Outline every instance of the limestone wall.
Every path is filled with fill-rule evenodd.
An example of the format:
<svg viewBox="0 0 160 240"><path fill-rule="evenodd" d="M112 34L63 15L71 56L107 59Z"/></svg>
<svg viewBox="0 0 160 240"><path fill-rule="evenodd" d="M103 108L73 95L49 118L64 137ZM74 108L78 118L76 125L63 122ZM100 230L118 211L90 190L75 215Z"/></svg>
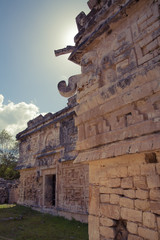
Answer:
<svg viewBox="0 0 160 240"><path fill-rule="evenodd" d="M159 236L158 233L160 229L160 176L159 178L160 157L160 153L147 153L145 154L134 154L130 156L126 155L126 156L109 159L94 163L90 165L90 174L89 178L90 186L89 223L89 231L90 239L127 239L131 240L134 239L138 240L147 239L159 240Z"/></svg>
<svg viewBox="0 0 160 240"><path fill-rule="evenodd" d="M160 1L144 0L99 1L89 0L88 4L91 10L87 16L82 12L77 16L76 20L79 31L75 38L75 47L68 59L81 66L81 74L69 78L66 89L63 82L58 83L58 88L62 96L68 96L76 91L78 104L75 109L76 113L75 125L78 129L78 139L76 145L78 154L73 163L89 163L89 240L104 240L109 239L120 240L156 240L160 239L160 214L159 210L160 204L160 174L159 170L160 158L160 56Z"/></svg>
<svg viewBox="0 0 160 240"><path fill-rule="evenodd" d="M160 34L160 30L159 10L157 2L142 0L130 6L126 11L127 16L121 18L110 25L110 34L106 32L96 39L98 41L87 46L81 58L82 76L77 84L77 97L79 104L76 108L77 117L75 122L78 129L78 135L77 148L80 152L75 162L105 158L132 153L140 152L159 148L159 134L152 134L159 131L160 127L159 91L160 53L159 55L160 44L159 40ZM94 150L93 155L89 149L99 146L98 150ZM117 12L117 4L113 9ZM84 149L88 151L83 153ZM96 44L96 49L93 45ZM110 14L113 14L112 10Z"/></svg>

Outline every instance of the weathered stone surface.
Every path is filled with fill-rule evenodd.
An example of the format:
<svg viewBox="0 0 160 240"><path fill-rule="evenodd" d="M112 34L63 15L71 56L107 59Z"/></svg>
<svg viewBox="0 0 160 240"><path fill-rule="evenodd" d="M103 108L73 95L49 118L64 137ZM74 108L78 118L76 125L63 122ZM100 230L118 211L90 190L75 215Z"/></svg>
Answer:
<svg viewBox="0 0 160 240"><path fill-rule="evenodd" d="M160 205L159 201L152 201L150 202L150 206L151 212L152 212L156 214L160 215Z"/></svg>
<svg viewBox="0 0 160 240"><path fill-rule="evenodd" d="M105 179L107 178L101 178L100 181L100 185L104 185L104 186L112 188L112 187L115 188L120 187L121 183L121 182L120 178L112 178L114 179L109 178Z"/></svg>
<svg viewBox="0 0 160 240"><path fill-rule="evenodd" d="M131 222L127 222L127 229L130 233L135 234L137 234L138 230L138 225L135 223Z"/></svg>
<svg viewBox="0 0 160 240"><path fill-rule="evenodd" d="M148 240L152 239L157 240L159 239L158 232L156 232L156 231L145 228L140 227L139 226L138 231L139 236L143 237L144 239L148 239Z"/></svg>
<svg viewBox="0 0 160 240"><path fill-rule="evenodd" d="M140 166L138 165L132 165L134 166L129 166L128 169L128 175L131 176L139 176L140 174Z"/></svg>
<svg viewBox="0 0 160 240"><path fill-rule="evenodd" d="M120 196L116 194L110 194L110 203L113 204L119 204Z"/></svg>
<svg viewBox="0 0 160 240"><path fill-rule="evenodd" d="M144 212L143 215L143 225L149 228L153 228L154 230L156 222L156 218L155 215L149 212Z"/></svg>
<svg viewBox="0 0 160 240"><path fill-rule="evenodd" d="M88 165L73 165L73 161L78 153L75 148L77 137L77 129L75 126L74 121L75 115L74 108L76 104L75 98L69 100L68 107L54 114L48 114L43 117L43 115L31 121L30 122L27 129L17 135L17 138L20 142L20 159L18 165L18 169L20 169L20 179L18 203L36 207L42 210L46 207L51 213L54 208L54 213L71 219L71 217L75 218L80 221L86 221L88 212L89 191L88 176Z"/></svg>
<svg viewBox="0 0 160 240"><path fill-rule="evenodd" d="M101 194L100 197L100 202L105 203L109 202L108 203L111 201L110 200L110 195L108 194Z"/></svg>
<svg viewBox="0 0 160 240"><path fill-rule="evenodd" d="M149 211L150 209L150 202L148 200L144 200L136 199L135 202L135 206L136 208L141 210L144 211Z"/></svg>
<svg viewBox="0 0 160 240"><path fill-rule="evenodd" d="M104 226L110 227L115 225L117 223L112 219L104 217L106 218L103 218L101 216L100 220L100 224Z"/></svg>
<svg viewBox="0 0 160 240"><path fill-rule="evenodd" d="M160 200L160 189L151 189L150 192L150 199L153 200Z"/></svg>
<svg viewBox="0 0 160 240"><path fill-rule="evenodd" d="M121 207L124 207L133 209L134 207L134 201L128 198L122 197L121 196L120 201L119 203Z"/></svg>
<svg viewBox="0 0 160 240"><path fill-rule="evenodd" d="M97 215L99 212L99 188L95 186L90 186L89 189L89 213L92 215Z"/></svg>
<svg viewBox="0 0 160 240"><path fill-rule="evenodd" d="M158 175L151 175L153 176L148 176L147 179L147 183L149 188L156 188L160 187L160 176Z"/></svg>
<svg viewBox="0 0 160 240"><path fill-rule="evenodd" d="M11 204L16 203L18 199L18 189L19 181L17 180L7 180L0 178L0 204L8 203Z"/></svg>
<svg viewBox="0 0 160 240"><path fill-rule="evenodd" d="M139 211L127 208L121 208L121 215L122 219L125 219L129 221L138 222L142 222L142 211Z"/></svg>
<svg viewBox="0 0 160 240"><path fill-rule="evenodd" d="M135 198L136 194L135 190L131 189L127 189L129 190L123 190L123 192L124 196L125 196L132 199L133 198Z"/></svg>
<svg viewBox="0 0 160 240"><path fill-rule="evenodd" d="M148 165L142 165L141 168L141 174L144 175L155 175L156 174L155 169L155 164L150 164Z"/></svg>
<svg viewBox="0 0 160 240"><path fill-rule="evenodd" d="M108 227L100 226L100 235L101 235L106 238L112 238L112 240L115 236L115 229L111 227Z"/></svg>
<svg viewBox="0 0 160 240"><path fill-rule="evenodd" d="M139 199L147 199L149 196L149 194L147 190L142 190L138 189L137 191L136 189L136 197Z"/></svg>
<svg viewBox="0 0 160 240"><path fill-rule="evenodd" d="M99 240L100 238L100 232L99 221L99 217L94 217L96 216L89 215L88 221L89 225L89 235L91 240Z"/></svg>
<svg viewBox="0 0 160 240"><path fill-rule="evenodd" d="M128 240L143 240L143 238L136 235L129 234L128 236Z"/></svg>
<svg viewBox="0 0 160 240"><path fill-rule="evenodd" d="M147 184L146 177L144 176L142 176L138 175L140 176L135 176L134 179L134 187L142 189L147 189Z"/></svg>
<svg viewBox="0 0 160 240"><path fill-rule="evenodd" d="M160 229L160 217L157 217L157 221L158 229Z"/></svg>
<svg viewBox="0 0 160 240"><path fill-rule="evenodd" d="M101 204L100 207L100 214L103 216L113 219L119 219L120 215L120 207L116 205L106 204Z"/></svg>
<svg viewBox="0 0 160 240"><path fill-rule="evenodd" d="M125 189L128 189L133 187L133 180L130 176L130 178L123 178L121 182L121 187Z"/></svg>

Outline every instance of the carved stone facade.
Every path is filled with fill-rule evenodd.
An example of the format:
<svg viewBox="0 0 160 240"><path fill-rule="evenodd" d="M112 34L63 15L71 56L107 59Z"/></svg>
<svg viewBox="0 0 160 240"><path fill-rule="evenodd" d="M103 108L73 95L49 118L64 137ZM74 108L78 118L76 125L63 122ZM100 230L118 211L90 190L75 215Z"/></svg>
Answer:
<svg viewBox="0 0 160 240"><path fill-rule="evenodd" d="M75 46L72 50L69 59L81 66L82 73L69 78L68 85L63 81L58 84L58 88L62 96L70 96L77 92L77 100L78 104L75 108L76 115L75 124L78 130L78 137L76 145L77 155L74 163L89 165L89 240L105 240L109 239L120 240L143 240L160 239L160 1L146 0L100 0L89 0L88 4L91 10L87 17L82 11L76 19L79 32L75 37Z"/></svg>
<svg viewBox="0 0 160 240"><path fill-rule="evenodd" d="M49 113L43 117L41 115L35 119L31 120L28 124L27 129L17 135L17 139L19 140L20 154L19 162L17 167L20 171L20 175L19 196L18 203L24 205L28 205L36 208L42 211L49 212L56 215L60 215L70 219L74 218L81 221L86 222L88 221L88 165L72 164L77 155L77 151L75 150L75 146L77 138L77 128L75 125L75 114L74 109L76 104L75 99L69 99L68 107L54 114Z"/></svg>

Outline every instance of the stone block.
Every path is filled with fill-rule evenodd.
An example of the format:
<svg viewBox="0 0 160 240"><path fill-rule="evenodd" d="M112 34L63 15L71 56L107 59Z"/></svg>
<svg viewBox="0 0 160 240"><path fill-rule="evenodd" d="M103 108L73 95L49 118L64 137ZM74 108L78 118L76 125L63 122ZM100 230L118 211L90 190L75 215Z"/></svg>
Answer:
<svg viewBox="0 0 160 240"><path fill-rule="evenodd" d="M160 215L160 202L152 201L150 202L150 206L151 212L152 212L156 214Z"/></svg>
<svg viewBox="0 0 160 240"><path fill-rule="evenodd" d="M104 226L110 227L115 225L116 223L113 219L107 218L100 218L100 224Z"/></svg>
<svg viewBox="0 0 160 240"><path fill-rule="evenodd" d="M134 184L134 186L135 188L146 189L148 188L146 178L145 176L135 176L133 180Z"/></svg>
<svg viewBox="0 0 160 240"><path fill-rule="evenodd" d="M160 189L151 189L150 192L150 199L153 200L160 200Z"/></svg>
<svg viewBox="0 0 160 240"><path fill-rule="evenodd" d="M150 176L147 176L147 183L149 188L156 188L160 187L160 176L158 175L154 175Z"/></svg>
<svg viewBox="0 0 160 240"><path fill-rule="evenodd" d="M135 235L129 234L128 236L128 240L144 240L144 239L140 237Z"/></svg>
<svg viewBox="0 0 160 240"><path fill-rule="evenodd" d="M140 236L147 240L152 240L150 239L158 240L159 239L158 234L158 232L153 230L151 230L147 228L144 228L140 227L139 226L138 231L139 236Z"/></svg>
<svg viewBox="0 0 160 240"><path fill-rule="evenodd" d="M121 207L124 207L133 209L134 207L134 201L128 198L122 197L120 199L120 203L119 203Z"/></svg>
<svg viewBox="0 0 160 240"><path fill-rule="evenodd" d="M160 228L160 217L157 217L157 224L159 230Z"/></svg>
<svg viewBox="0 0 160 240"><path fill-rule="evenodd" d="M107 217L112 219L116 219L118 220L120 216L120 207L116 205L108 204L101 204L100 207L100 212L101 216Z"/></svg>
<svg viewBox="0 0 160 240"><path fill-rule="evenodd" d="M141 175L155 175L156 174L155 169L155 164L143 164L145 165L141 165Z"/></svg>
<svg viewBox="0 0 160 240"><path fill-rule="evenodd" d="M128 189L133 187L133 181L132 177L126 177L128 178L123 178L121 182L121 187L125 189Z"/></svg>
<svg viewBox="0 0 160 240"><path fill-rule="evenodd" d="M100 186L99 190L101 195L102 194L107 194L112 193L112 189L107 187L102 186Z"/></svg>
<svg viewBox="0 0 160 240"><path fill-rule="evenodd" d="M110 168L106 169L108 178L111 178L109 177L114 178L121 178L129 176L128 175L128 171L127 167L123 166L122 167L120 166L118 167Z"/></svg>
<svg viewBox="0 0 160 240"><path fill-rule="evenodd" d="M89 180L90 184L95 184L95 185L99 183L99 177L100 171L100 167L96 165L92 165L90 166L89 175ZM102 175L102 172L101 173Z"/></svg>
<svg viewBox="0 0 160 240"><path fill-rule="evenodd" d="M103 185L107 187L114 188L120 187L121 183L121 182L120 178L116 178L110 179L112 178L100 178L100 185Z"/></svg>
<svg viewBox="0 0 160 240"><path fill-rule="evenodd" d="M121 208L121 215L122 219L134 222L140 222L141 224L142 220L142 211L135 210L133 209L125 208Z"/></svg>
<svg viewBox="0 0 160 240"><path fill-rule="evenodd" d="M156 164L156 168L157 174L159 174L160 176L160 163L158 163Z"/></svg>
<svg viewBox="0 0 160 240"><path fill-rule="evenodd" d="M135 207L140 210L145 211L149 210L150 208L150 202L146 200L142 200L136 199L135 202Z"/></svg>
<svg viewBox="0 0 160 240"><path fill-rule="evenodd" d="M100 194L100 202L103 203L109 203L110 201L110 195L108 194Z"/></svg>
<svg viewBox="0 0 160 240"><path fill-rule="evenodd" d="M136 176L140 175L140 166L138 165L131 165L133 166L129 166L128 169L128 175L131 176Z"/></svg>
<svg viewBox="0 0 160 240"><path fill-rule="evenodd" d="M88 218L89 230L88 229L90 240L98 240L100 239L99 230L99 218L91 215L90 214Z"/></svg>
<svg viewBox="0 0 160 240"><path fill-rule="evenodd" d="M136 198L143 199L145 200L146 199L149 197L149 194L147 190L143 190L140 189L136 190Z"/></svg>
<svg viewBox="0 0 160 240"><path fill-rule="evenodd" d="M136 195L136 191L131 189L127 189L129 190L123 190L123 195L129 198L135 198Z"/></svg>
<svg viewBox="0 0 160 240"><path fill-rule="evenodd" d="M149 212L144 212L143 215L143 225L149 228L153 228L154 229L155 228L156 220L155 214L153 214Z"/></svg>
<svg viewBox="0 0 160 240"><path fill-rule="evenodd" d="M113 239L115 236L115 229L111 227L108 227L100 226L100 235L101 235L107 239Z"/></svg>
<svg viewBox="0 0 160 240"><path fill-rule="evenodd" d="M113 204L119 204L119 197L120 199L119 195L115 194L111 194L110 197L110 203Z"/></svg>
<svg viewBox="0 0 160 240"><path fill-rule="evenodd" d="M89 213L95 215L97 215L99 212L99 188L95 186L90 186L89 189Z"/></svg>
<svg viewBox="0 0 160 240"><path fill-rule="evenodd" d="M127 222L127 230L130 232L128 233L137 234L138 230L138 225L135 223L131 222Z"/></svg>
<svg viewBox="0 0 160 240"><path fill-rule="evenodd" d="M85 133L84 124L82 124L78 126L78 141L81 141L85 139Z"/></svg>

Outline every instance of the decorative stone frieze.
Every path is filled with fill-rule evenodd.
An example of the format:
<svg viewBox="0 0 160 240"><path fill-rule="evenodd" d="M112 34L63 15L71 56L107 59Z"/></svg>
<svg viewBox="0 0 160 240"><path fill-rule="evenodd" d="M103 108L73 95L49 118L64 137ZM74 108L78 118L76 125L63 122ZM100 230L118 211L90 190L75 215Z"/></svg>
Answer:
<svg viewBox="0 0 160 240"><path fill-rule="evenodd" d="M32 206L42 211L46 211L54 214L63 216L70 219L73 218L83 222L88 222L88 166L79 164L73 165L73 160L77 157L77 152L75 148L77 137L77 128L75 125L75 113L74 109L76 104L75 98L71 98L68 103L68 107L54 114L50 113L44 116L40 116L30 121L28 125L27 129L17 135L17 139L19 140L20 152L20 157L17 168L20 172L19 196L18 201L19 204Z"/></svg>

